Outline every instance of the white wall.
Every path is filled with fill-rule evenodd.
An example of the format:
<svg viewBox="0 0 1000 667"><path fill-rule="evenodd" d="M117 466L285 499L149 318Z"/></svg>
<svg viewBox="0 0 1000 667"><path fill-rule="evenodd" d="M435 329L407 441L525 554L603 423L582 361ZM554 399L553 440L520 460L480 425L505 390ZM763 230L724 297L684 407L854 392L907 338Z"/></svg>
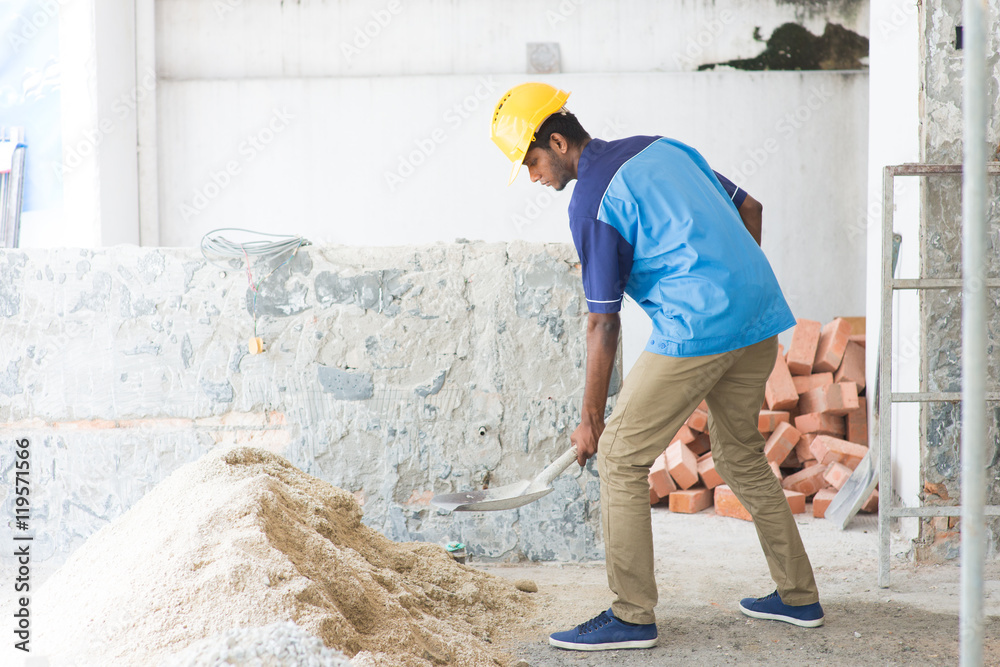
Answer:
<svg viewBox="0 0 1000 667"><path fill-rule="evenodd" d="M302 234L316 243L387 245L451 241L459 237L496 241L512 239L571 242L565 212L571 192L556 193L530 182L526 173L511 187L506 186L509 163L488 139L489 118L497 98L524 75L162 81L159 94L160 242L172 246L196 245L204 233L219 227L240 226L265 231ZM764 246L796 315L821 320L864 313L864 245L844 222L858 218L864 208L867 76L860 72L705 72L659 74L563 75L546 79L573 92L569 105L596 137L612 138L636 134L666 134L696 146L716 169L745 187L765 205Z"/></svg>
<svg viewBox="0 0 1000 667"><path fill-rule="evenodd" d="M139 243L138 206L138 179L136 111L140 96L149 95L149 88L155 88L155 77L152 72L146 73L146 85L136 76L135 17L134 0L94 0L95 25L96 97L101 136L97 154L99 162L98 182L100 202L100 245L107 246L123 243L134 244Z"/></svg>
<svg viewBox="0 0 1000 667"><path fill-rule="evenodd" d="M278 3L272 0L159 0L156 4L156 54L161 83L158 108L159 238L164 245L194 245L210 229L232 225L300 233L318 243L381 245L474 239L571 242L564 215L570 192L556 193L529 183L525 175L508 189L506 161L488 139L488 120L496 101L509 86L539 78L573 91L569 104L595 136L614 138L640 133L669 135L697 146L717 169L748 189L765 204L764 246L797 316L822 320L864 313L864 247L843 225L863 213L867 123L867 77L865 72L694 72L700 64L757 56L775 27L797 21L818 36L830 21L864 35L868 29L868 2L843 0L818 5L770 0L663 3L650 0L517 0L501 3L386 0ZM563 75L527 74L527 43L557 42ZM628 306L624 349L626 369L644 346L649 327L646 317Z"/></svg>
<svg viewBox="0 0 1000 667"><path fill-rule="evenodd" d="M870 38L870 77L868 187L868 213L858 224L867 231L868 266L867 311L871 343L867 348L868 385L874 387L881 291L881 263L890 259L881 257L882 201L882 174L884 166L919 161L919 33L916 0L893 0L873 5ZM909 291L896 293L894 310L893 351L893 391L919 391L920 333L918 294ZM918 505L919 481L919 405L900 404L893 410L892 433L893 486L903 504ZM896 178L894 228L903 236L897 277L917 277L919 266L919 183L916 177ZM902 528L909 538L917 537L917 519L902 519Z"/></svg>
<svg viewBox="0 0 1000 667"><path fill-rule="evenodd" d="M756 56L765 46L754 38L755 27L765 41L776 27L787 22L799 23L819 35L828 21L865 35L868 28L868 2L861 0L828 0L822 3L773 0L731 0L663 2L655 0L513 0L486 2L431 0L344 0L281 2L274 0L157 0L157 49L161 76L168 79L381 76L443 74L502 74L525 71L527 42L559 42L564 73L691 71L701 64Z"/></svg>

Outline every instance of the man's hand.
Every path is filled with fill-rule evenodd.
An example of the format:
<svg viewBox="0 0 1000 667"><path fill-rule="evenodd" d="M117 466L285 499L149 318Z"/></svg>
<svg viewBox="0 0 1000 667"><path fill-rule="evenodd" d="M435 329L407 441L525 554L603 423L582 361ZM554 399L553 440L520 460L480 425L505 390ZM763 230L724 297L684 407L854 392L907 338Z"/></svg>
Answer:
<svg viewBox="0 0 1000 667"><path fill-rule="evenodd" d="M592 313L588 315L586 375L581 423L571 436L571 441L577 448L578 462L582 467L589 458L597 452L599 439L605 428L604 416L611 375L617 350L620 327L620 317L617 313Z"/></svg>
<svg viewBox="0 0 1000 667"><path fill-rule="evenodd" d="M605 426L603 419L596 421L590 421L580 424L571 436L571 442L577 449L577 459L580 466L584 466L589 458L596 454L600 437L604 430Z"/></svg>

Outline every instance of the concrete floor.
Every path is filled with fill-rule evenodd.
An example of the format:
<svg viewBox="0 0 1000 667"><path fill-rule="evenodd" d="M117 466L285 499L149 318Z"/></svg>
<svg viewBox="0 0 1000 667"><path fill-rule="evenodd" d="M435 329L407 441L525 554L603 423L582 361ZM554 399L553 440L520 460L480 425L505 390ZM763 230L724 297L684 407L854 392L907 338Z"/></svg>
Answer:
<svg viewBox="0 0 1000 667"><path fill-rule="evenodd" d="M844 532L825 520L803 515L797 520L816 574L827 619L823 628L804 629L777 622L749 619L738 612L737 603L743 597L765 595L774 589L752 524L716 515L710 510L694 515L674 514L663 508L653 508L653 521L660 603L656 609L660 642L655 649L593 653L564 651L547 646L547 634L577 625L610 606L612 595L607 588L603 563L565 564L483 565L483 569L514 579L530 577L539 584L538 605L525 630L509 648L516 657L536 666L662 665L667 664L704 665L957 665L959 641L960 569L956 564L914 566L908 559L909 541L894 539L890 588L877 587L877 516L860 514ZM985 664L1000 665L1000 562L988 562L983 590L985 602Z"/></svg>

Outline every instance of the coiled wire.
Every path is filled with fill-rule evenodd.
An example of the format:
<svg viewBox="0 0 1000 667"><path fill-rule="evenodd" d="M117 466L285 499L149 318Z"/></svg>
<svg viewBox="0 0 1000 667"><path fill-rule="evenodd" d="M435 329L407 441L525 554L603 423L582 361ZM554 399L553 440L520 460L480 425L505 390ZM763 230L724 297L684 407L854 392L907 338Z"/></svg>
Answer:
<svg viewBox="0 0 1000 667"><path fill-rule="evenodd" d="M244 258L246 265L246 270L249 287L254 294L252 307L254 322L254 336L257 336L257 312L256 303L260 285L279 269L293 259L301 247L312 244L302 236L265 233L241 228L220 228L206 233L202 238L200 246L204 258L211 264L228 271L234 268L231 264L224 265L213 260L212 256L224 258ZM278 257L286 253L291 253L284 261L273 269L264 277L255 282L252 274L251 257L258 258ZM219 233L227 231L283 239L279 241L255 240L237 243L228 239Z"/></svg>

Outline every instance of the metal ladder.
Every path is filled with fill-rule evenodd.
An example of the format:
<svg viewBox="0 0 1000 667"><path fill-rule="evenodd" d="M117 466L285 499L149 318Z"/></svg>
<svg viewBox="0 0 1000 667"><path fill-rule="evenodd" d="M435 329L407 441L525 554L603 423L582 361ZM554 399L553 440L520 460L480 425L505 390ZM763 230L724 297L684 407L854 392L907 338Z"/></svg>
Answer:
<svg viewBox="0 0 1000 667"><path fill-rule="evenodd" d="M891 407L893 403L962 402L962 392L891 392L892 360L892 313L893 297L896 290L958 289L963 287L961 278L934 278L898 279L894 277L890 261L883 259L879 350L878 405L877 411L879 456L879 559L878 586L884 588L889 587L890 559L890 524L892 519L900 517L926 517L961 516L962 506L894 507L891 475L890 444ZM894 179L898 176L912 176L929 177L944 174L961 174L963 165L919 164L885 166L883 173L883 201L882 258L892 257L893 236ZM1000 516L1000 505L984 507L986 516ZM987 168L988 174L1000 174L1000 162L990 162ZM1000 392L994 391L986 393L986 401L1000 401ZM986 288L1000 288L1000 280L988 280L983 282Z"/></svg>

